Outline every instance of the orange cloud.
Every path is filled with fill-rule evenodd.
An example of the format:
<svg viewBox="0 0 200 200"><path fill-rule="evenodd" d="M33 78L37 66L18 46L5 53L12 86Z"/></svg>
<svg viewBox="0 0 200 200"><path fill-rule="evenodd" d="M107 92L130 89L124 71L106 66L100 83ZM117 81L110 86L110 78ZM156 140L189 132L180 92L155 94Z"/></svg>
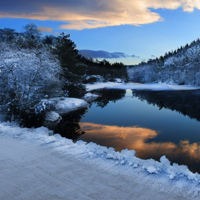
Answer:
<svg viewBox="0 0 200 200"><path fill-rule="evenodd" d="M53 30L53 28L47 27L39 27L38 30L42 32L47 32L51 33Z"/></svg>
<svg viewBox="0 0 200 200"><path fill-rule="evenodd" d="M115 0L101 0L97 1L91 0L60 0L54 1L40 0L36 0L30 4L27 4L27 1L23 0L9 0L5 2L0 2L0 17L25 18L43 20L56 20L66 22L69 22L61 26L61 28L68 29L74 29L81 30L86 28L88 29L102 27L123 25L127 24L132 25L138 25L147 24L163 20L161 16L157 13L150 10L150 8L158 9L160 8L173 10L182 7L184 11L191 12L195 9L194 8L200 9L200 0L142 0L138 1L134 0L127 1Z"/></svg>

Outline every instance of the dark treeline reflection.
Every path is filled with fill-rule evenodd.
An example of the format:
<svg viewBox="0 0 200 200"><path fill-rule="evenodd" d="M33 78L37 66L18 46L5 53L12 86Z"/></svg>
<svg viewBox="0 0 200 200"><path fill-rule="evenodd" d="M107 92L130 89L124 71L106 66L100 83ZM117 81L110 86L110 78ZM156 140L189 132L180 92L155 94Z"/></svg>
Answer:
<svg viewBox="0 0 200 200"><path fill-rule="evenodd" d="M99 89L101 90L96 90L96 93L100 95L100 97L96 100L97 106L103 108L108 105L109 102L114 102L114 103L118 100L122 99L125 95L126 94L126 90L109 89Z"/></svg>
<svg viewBox="0 0 200 200"><path fill-rule="evenodd" d="M81 119L85 114L87 111L87 109L82 109L70 113L66 115L62 116L62 120L54 127L51 128L54 129L54 133L58 133L62 136L74 140L72 141L77 141L81 135L83 135L85 132L81 130L80 124L79 123ZM125 90L112 90L101 89L94 92L100 95L100 96L98 99L91 103L91 105L95 102L97 106L102 108L109 104L109 102L115 102L120 99L121 99L125 96L126 92Z"/></svg>
<svg viewBox="0 0 200 200"><path fill-rule="evenodd" d="M86 109L82 109L74 112L72 112L66 115L62 116L62 120L56 125L54 129L54 133L58 133L63 137L65 137L73 140L74 142L77 141L80 136L85 133L85 132L81 130L79 123L83 115L86 113L87 109L86 107Z"/></svg>
<svg viewBox="0 0 200 200"><path fill-rule="evenodd" d="M162 107L163 108L169 109L173 111L176 111L186 116L186 115L193 119L200 121L200 90L190 91L143 91L133 90L133 96L137 97L141 100L145 100L150 104L157 105L161 111Z"/></svg>

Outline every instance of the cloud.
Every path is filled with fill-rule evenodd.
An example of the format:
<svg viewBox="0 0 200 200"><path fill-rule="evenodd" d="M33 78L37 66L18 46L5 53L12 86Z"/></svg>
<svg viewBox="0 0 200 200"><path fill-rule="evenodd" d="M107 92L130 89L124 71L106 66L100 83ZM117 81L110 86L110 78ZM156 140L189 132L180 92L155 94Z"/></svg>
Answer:
<svg viewBox="0 0 200 200"><path fill-rule="evenodd" d="M90 58L116 58L127 57L126 54L125 54L121 52L115 52L111 53L106 51L101 51L85 50L79 50L79 53L85 57L88 58L92 57Z"/></svg>
<svg viewBox="0 0 200 200"><path fill-rule="evenodd" d="M39 27L38 30L42 32L47 32L51 33L53 30L53 28L47 27Z"/></svg>
<svg viewBox="0 0 200 200"><path fill-rule="evenodd" d="M120 58L133 57L131 56L130 56L122 52L111 52L113 53L109 52L100 50L101 51L87 50L79 50L79 53L85 57L88 58L103 58L107 59L116 58ZM135 57L137 57L136 55Z"/></svg>
<svg viewBox="0 0 200 200"><path fill-rule="evenodd" d="M132 58L140 58L140 57L135 55L131 55Z"/></svg>
<svg viewBox="0 0 200 200"><path fill-rule="evenodd" d="M131 25L138 25L147 24L163 20L161 16L157 13L150 10L151 8L156 9L162 8L163 9L169 9L173 10L182 7L184 11L191 12L195 9L194 8L200 9L200 0L142 0L138 1L134 0L127 1L115 0L58 0L36 0L32 1L22 0L8 0L4 1L0 1L0 17L25 18L31 19L46 20L53 20L62 21L67 24L62 25L61 28L68 29L74 29L81 30L86 28L90 29L100 27L115 26L128 24Z"/></svg>

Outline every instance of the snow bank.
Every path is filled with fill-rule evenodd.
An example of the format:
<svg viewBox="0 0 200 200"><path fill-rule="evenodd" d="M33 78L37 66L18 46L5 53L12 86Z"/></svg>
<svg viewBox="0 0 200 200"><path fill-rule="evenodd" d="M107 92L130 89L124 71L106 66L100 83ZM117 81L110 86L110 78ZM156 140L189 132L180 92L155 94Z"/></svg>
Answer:
<svg viewBox="0 0 200 200"><path fill-rule="evenodd" d="M88 106L88 104L85 100L81 99L74 98L62 97L58 97L60 98L55 98L45 99L41 100L41 102L35 106L35 114L40 113L45 110L54 111L59 114L66 114L72 111L79 110L77 109L83 108ZM51 116L53 116L52 114ZM54 116L55 118L55 115Z"/></svg>
<svg viewBox="0 0 200 200"><path fill-rule="evenodd" d="M151 83L147 84L133 83L126 83L128 84L122 83L107 82L105 83L87 84L86 85L87 91L92 91L92 90L105 88L112 89L127 89L144 90L162 91L167 90L193 90L200 89L200 87L189 86L183 85L169 85L162 83Z"/></svg>
<svg viewBox="0 0 200 200"><path fill-rule="evenodd" d="M111 82L107 82L105 83L100 83L90 84L86 84L86 87L87 91L91 91L96 89L100 89L112 87L122 85L121 83Z"/></svg>
<svg viewBox="0 0 200 200"><path fill-rule="evenodd" d="M134 170L138 169L136 173L140 173L153 174L159 177L167 176L169 180L174 180L184 179L192 181L198 185L200 182L200 175L197 173L193 173L189 170L187 166L183 165L179 165L175 163L171 165L169 160L164 156L161 157L159 162L152 159L145 160L137 158L134 150L129 150L125 149L120 152L116 152L113 148L109 148L92 143L87 143L83 141L79 141L75 143L69 139L63 138L58 134L53 135L52 136L53 132L44 127L37 128L35 129L21 128L17 125L12 123L0 123L0 135L8 135L29 140L37 140L43 145L49 145L53 148L59 151L75 156L85 159L92 160L94 164L99 164L99 162L107 162L114 167L117 165L123 167L124 171L130 170Z"/></svg>

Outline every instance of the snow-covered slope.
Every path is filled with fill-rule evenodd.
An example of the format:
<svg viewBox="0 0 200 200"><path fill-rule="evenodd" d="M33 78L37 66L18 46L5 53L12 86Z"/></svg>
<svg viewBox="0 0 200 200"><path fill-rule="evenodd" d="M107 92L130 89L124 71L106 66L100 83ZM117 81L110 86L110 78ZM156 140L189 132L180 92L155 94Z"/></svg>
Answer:
<svg viewBox="0 0 200 200"><path fill-rule="evenodd" d="M53 199L76 199L74 198L83 199L152 199L199 199L200 185L200 175L190 172L186 166L180 166L176 164L171 165L168 159L164 155L159 162L152 159L148 160L143 160L135 157L135 151L124 150L121 152L117 152L112 148L103 147L93 143L86 144L85 142L81 141L74 143L70 139L62 138L59 134L54 135L46 128L42 127L35 129L21 128L15 124L7 123L0 123L0 180L0 199L8 198L13 199L32 199L36 198Z"/></svg>
<svg viewBox="0 0 200 200"><path fill-rule="evenodd" d="M174 84L187 85L195 85L200 86L200 40L192 42L189 46L188 44L184 47L182 47L173 52L166 53L165 56L162 56L153 60L150 60L146 63L142 63L136 66L131 67L127 67L129 79L135 82L161 82Z"/></svg>

